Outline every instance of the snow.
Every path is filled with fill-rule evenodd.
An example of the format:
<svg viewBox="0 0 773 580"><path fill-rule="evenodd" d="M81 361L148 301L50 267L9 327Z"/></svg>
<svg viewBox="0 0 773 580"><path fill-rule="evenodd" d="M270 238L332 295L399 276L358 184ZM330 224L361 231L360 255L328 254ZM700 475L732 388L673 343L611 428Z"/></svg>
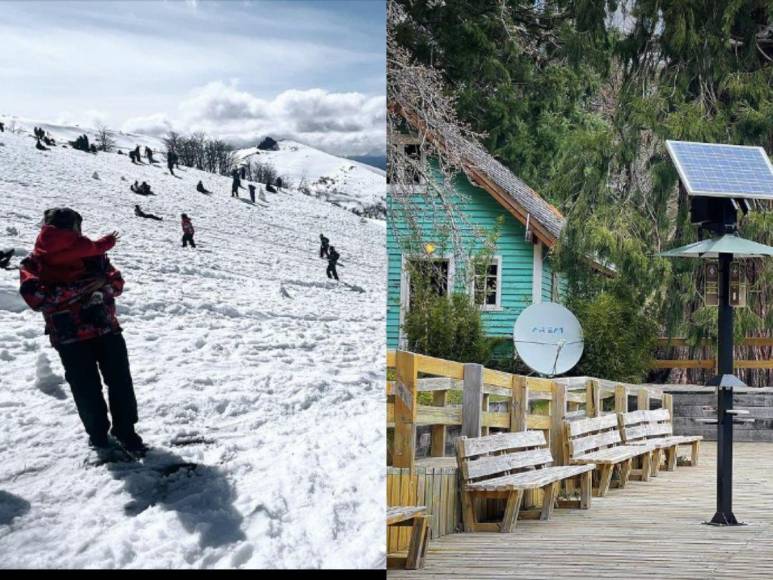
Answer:
<svg viewBox="0 0 773 580"><path fill-rule="evenodd" d="M379 207L381 217L384 215L386 204L386 183L385 172L380 169L355 161L335 156L306 145L290 140L279 140L279 150L275 151L250 148L237 151L236 158L245 165L253 160L273 166L281 177L288 179L293 186L304 190L315 196L345 208L361 212L369 208Z"/></svg>
<svg viewBox="0 0 773 580"><path fill-rule="evenodd" d="M126 156L108 153L94 155L58 146L47 152L37 151L29 134L0 133L0 195L3 201L0 248L17 248L12 266L32 248L45 207L70 205L84 216L83 232L93 238L118 229L122 237L109 256L127 281L117 309L129 350L140 415L138 431L154 449L143 463L95 464L74 406L59 358L43 334L42 316L26 308L18 296L18 273L0 271L0 567L131 568L371 567L384 565L385 413L385 225L292 190L266 194L267 204L254 205L230 197L230 179L185 168L174 178L162 166L132 165ZM340 283L328 281L318 253L318 233L325 233L341 254ZM193 219L198 249L182 248L179 215L183 211ZM127 189L136 180L147 180L157 196L140 197ZM165 219L161 223L134 217L134 204ZM205 196L194 191L199 178L214 194Z"/></svg>

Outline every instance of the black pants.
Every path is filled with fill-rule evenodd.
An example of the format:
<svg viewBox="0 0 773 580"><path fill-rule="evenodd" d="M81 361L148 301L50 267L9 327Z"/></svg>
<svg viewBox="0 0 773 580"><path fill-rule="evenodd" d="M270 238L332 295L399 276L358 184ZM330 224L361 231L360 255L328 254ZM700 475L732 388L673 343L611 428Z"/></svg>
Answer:
<svg viewBox="0 0 773 580"><path fill-rule="evenodd" d="M113 333L80 342L60 345L57 349L65 370L65 377L70 386L79 415L87 433L94 439L105 438L111 425L107 415L107 407L103 398L100 372L107 387L109 405L113 426L113 433L120 437L134 432L134 424L138 421L137 406L129 365L128 354L123 336L119 333Z"/></svg>
<svg viewBox="0 0 773 580"><path fill-rule="evenodd" d="M321 246L320 249L320 258L324 258L328 257L328 246Z"/></svg>
<svg viewBox="0 0 773 580"><path fill-rule="evenodd" d="M168 167L168 169L171 175L174 175L173 166L174 165L169 164Z"/></svg>
<svg viewBox="0 0 773 580"><path fill-rule="evenodd" d="M182 243L183 247L187 247L188 243L195 249L196 245L194 241L193 234L189 234L185 233L182 238Z"/></svg>
<svg viewBox="0 0 773 580"><path fill-rule="evenodd" d="M333 263L329 263L326 273L328 278L334 278L335 280L339 280L336 269L336 265Z"/></svg>
<svg viewBox="0 0 773 580"><path fill-rule="evenodd" d="M232 197L239 197L238 192L238 186L234 185L232 188Z"/></svg>

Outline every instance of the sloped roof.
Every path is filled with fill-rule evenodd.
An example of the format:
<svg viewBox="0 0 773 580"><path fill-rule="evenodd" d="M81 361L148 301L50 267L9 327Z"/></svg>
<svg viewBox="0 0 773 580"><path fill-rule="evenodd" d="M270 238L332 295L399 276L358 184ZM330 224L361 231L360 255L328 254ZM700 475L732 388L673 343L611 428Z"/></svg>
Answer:
<svg viewBox="0 0 773 580"><path fill-rule="evenodd" d="M535 220L544 228L554 241L558 239L567 221L559 210L548 202L497 160L481 146L466 140L460 140L458 143L473 172L475 168L486 176L530 216L530 221ZM484 182L481 186L488 190Z"/></svg>
<svg viewBox="0 0 773 580"><path fill-rule="evenodd" d="M501 205L524 224L528 223L537 237L550 248L556 243L566 223L566 219L557 208L550 204L535 191L497 160L477 142L465 137L459 127L449 123L445 123L440 126L435 126L432 134L427 135L436 145L448 151L452 149L461 155L464 172L478 186L486 190ZM405 119L416 128L424 123L414 113L398 108Z"/></svg>

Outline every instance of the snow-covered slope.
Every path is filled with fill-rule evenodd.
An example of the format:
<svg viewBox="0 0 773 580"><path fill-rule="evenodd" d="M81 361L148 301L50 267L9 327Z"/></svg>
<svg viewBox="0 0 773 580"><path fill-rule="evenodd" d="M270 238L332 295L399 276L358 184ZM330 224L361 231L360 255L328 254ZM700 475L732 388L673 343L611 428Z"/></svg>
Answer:
<svg viewBox="0 0 773 580"><path fill-rule="evenodd" d="M360 567L381 565L384 560L384 340L385 268L384 225L294 191L266 195L268 204L254 205L230 197L230 179L184 168L177 179L160 166L134 166L126 157L111 153L94 155L60 147L47 152L36 151L32 137L0 132L0 248L14 247L22 256L31 249L45 208L68 204L84 216L83 232L93 238L117 229L123 236L109 256L127 282L117 308L128 345L140 413L138 431L154 448L143 464L92 465L83 461L92 458L57 355L43 335L42 316L27 309L18 294L18 272L0 271L0 567ZM324 232L341 253L341 283L329 282L318 254L318 234ZM188 213L195 226L198 249L181 248L180 212ZM133 180L148 181L157 195L143 198L128 191ZM161 223L134 217L133 204L165 218ZM214 194L207 196L194 191L199 178Z"/></svg>
<svg viewBox="0 0 773 580"><path fill-rule="evenodd" d="M40 127L56 140L58 144L73 141L80 135L85 134L89 137L90 142L94 142L98 130L94 127L62 124L12 116L0 116L0 121L4 122L9 130L13 128L32 135L33 127ZM134 149L138 144L142 147L144 156L144 147L149 147L155 151L161 152L167 150L162 140L153 136L110 130L109 132L115 142L116 150L120 149L125 153L130 149Z"/></svg>
<svg viewBox="0 0 773 580"><path fill-rule="evenodd" d="M237 159L242 163L248 163L253 160L273 166L281 177L288 179L293 186L309 194L357 212L384 219L386 203L386 187L385 172L379 169L359 162L329 154L309 146L289 140L278 141L279 151L261 150L254 148L242 149L237 152Z"/></svg>

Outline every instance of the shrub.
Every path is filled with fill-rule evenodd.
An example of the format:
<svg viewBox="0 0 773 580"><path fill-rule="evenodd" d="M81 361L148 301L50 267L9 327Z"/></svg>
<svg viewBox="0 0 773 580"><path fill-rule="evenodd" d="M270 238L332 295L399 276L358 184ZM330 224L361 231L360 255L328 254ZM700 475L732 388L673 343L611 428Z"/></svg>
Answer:
<svg viewBox="0 0 773 580"><path fill-rule="evenodd" d="M636 306L609 293L603 292L594 298L581 301L572 306L582 325L584 334L584 353L575 373L613 380L628 382L641 382L646 375L654 355L658 328L654 318Z"/></svg>

